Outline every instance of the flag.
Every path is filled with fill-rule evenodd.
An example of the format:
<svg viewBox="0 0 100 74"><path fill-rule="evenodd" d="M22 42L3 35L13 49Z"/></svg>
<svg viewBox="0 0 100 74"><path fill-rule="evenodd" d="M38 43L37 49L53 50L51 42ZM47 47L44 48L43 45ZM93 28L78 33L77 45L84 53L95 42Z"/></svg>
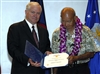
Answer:
<svg viewBox="0 0 100 74"><path fill-rule="evenodd" d="M86 25L91 29L94 34L96 38L94 38L94 40L98 49L100 50L100 19L98 7L98 0L88 0L88 3L86 12L85 21L85 25ZM93 74L100 74L100 51L96 52L93 58L91 58L88 64L90 69L90 73Z"/></svg>
<svg viewBox="0 0 100 74"><path fill-rule="evenodd" d="M88 0L87 10L86 11L85 24L91 29L92 29L95 23L99 23L100 25L100 20L98 6L98 0Z"/></svg>
<svg viewBox="0 0 100 74"><path fill-rule="evenodd" d="M40 18L41 19L37 22L40 23L41 26L45 28L47 28L46 24L45 13L44 9L43 0L31 0L29 1L34 1L39 3L40 4L42 8L42 12Z"/></svg>
<svg viewBox="0 0 100 74"><path fill-rule="evenodd" d="M39 3L40 4L42 8L42 12L40 18L41 19L37 22L40 23L41 26L45 28L47 28L46 24L45 13L44 9L43 0L31 0L29 1L34 1ZM51 69L49 68L50 69L45 69L45 74L51 74Z"/></svg>

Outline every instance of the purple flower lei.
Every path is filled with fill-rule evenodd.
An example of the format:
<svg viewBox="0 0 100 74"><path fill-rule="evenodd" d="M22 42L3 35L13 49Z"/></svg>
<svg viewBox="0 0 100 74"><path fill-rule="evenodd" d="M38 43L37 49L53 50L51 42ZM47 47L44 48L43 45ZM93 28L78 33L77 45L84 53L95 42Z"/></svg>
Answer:
<svg viewBox="0 0 100 74"><path fill-rule="evenodd" d="M82 36L82 31L81 33L82 29L82 24L79 18L77 18L77 20L75 28L75 35L74 42L74 46L72 52L68 55L77 55L79 51L81 40L82 42L81 34ZM58 52L62 53L63 52L67 52L67 48L66 44L67 40L66 33L66 28L64 28L64 27L61 23L60 28L60 36L59 34L60 38L60 47L59 45L60 51Z"/></svg>

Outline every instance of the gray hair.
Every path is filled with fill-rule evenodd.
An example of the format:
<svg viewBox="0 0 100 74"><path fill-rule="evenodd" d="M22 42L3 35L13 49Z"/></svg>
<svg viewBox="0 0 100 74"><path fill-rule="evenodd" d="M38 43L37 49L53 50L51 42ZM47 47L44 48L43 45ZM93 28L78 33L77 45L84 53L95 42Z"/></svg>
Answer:
<svg viewBox="0 0 100 74"><path fill-rule="evenodd" d="M42 11L42 9L41 5L37 2L29 2L26 6L26 10L29 10L31 6L39 6L41 9Z"/></svg>

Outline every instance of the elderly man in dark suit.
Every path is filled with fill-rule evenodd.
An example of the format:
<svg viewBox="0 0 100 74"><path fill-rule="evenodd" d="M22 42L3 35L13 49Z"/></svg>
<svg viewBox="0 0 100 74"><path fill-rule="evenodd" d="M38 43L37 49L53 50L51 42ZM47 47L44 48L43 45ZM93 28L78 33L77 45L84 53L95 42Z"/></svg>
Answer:
<svg viewBox="0 0 100 74"><path fill-rule="evenodd" d="M49 37L47 29L44 28L39 25L39 23L37 23L39 20L42 10L42 9L39 3L35 2L31 2L27 4L25 12L26 15L24 20L20 22L12 24L9 28L8 34L7 37L7 43L8 51L10 55L13 59L12 61L12 65L11 74L45 74L45 70L40 68L40 63L36 62L33 62L31 58L30 58L24 54L25 50L25 46L26 40L27 40L40 50L44 55L44 53L49 54L51 54L51 50L50 45ZM37 36L39 42L39 46L38 47L33 36L32 35L32 26L34 26Z"/></svg>

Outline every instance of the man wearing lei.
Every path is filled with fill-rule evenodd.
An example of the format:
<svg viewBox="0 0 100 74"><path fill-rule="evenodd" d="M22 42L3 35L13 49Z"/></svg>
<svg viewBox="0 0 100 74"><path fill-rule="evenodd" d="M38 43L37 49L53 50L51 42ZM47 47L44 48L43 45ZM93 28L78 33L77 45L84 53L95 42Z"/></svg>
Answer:
<svg viewBox="0 0 100 74"><path fill-rule="evenodd" d="M96 47L93 37L92 33L89 28L81 23L79 18L76 15L74 9L69 7L64 7L66 8L62 9L61 14L61 23L60 27L55 30L52 36L52 52L57 53L68 53L69 55L68 59L67 57L68 61L68 66L60 67L52 69L54 70L53 73L54 74L90 74L90 69L89 71L88 63L90 59L91 58L93 57L95 52L96 52Z"/></svg>

